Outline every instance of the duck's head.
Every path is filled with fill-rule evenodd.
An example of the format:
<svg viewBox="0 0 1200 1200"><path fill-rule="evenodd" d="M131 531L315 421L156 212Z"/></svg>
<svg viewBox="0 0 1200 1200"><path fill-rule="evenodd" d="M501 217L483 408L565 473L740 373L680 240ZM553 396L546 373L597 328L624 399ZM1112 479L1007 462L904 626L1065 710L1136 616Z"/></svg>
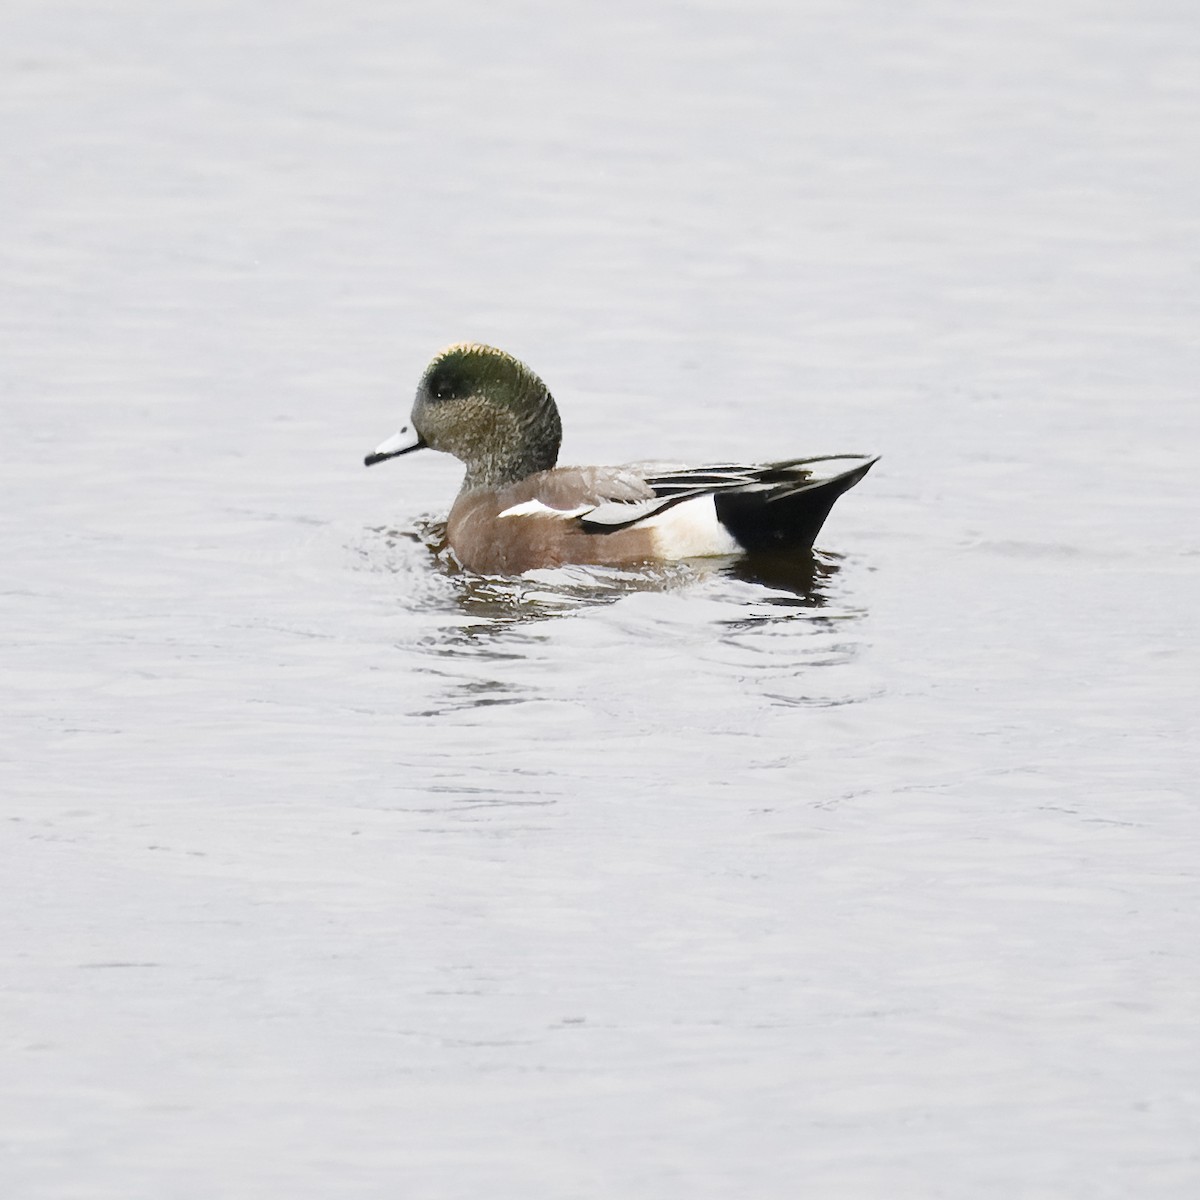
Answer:
<svg viewBox="0 0 1200 1200"><path fill-rule="evenodd" d="M450 453L467 465L464 489L502 486L555 466L561 441L561 424L555 403L542 380L520 361L495 347L465 342L443 350L429 364L418 385L410 423L364 459L367 466L425 447Z"/></svg>

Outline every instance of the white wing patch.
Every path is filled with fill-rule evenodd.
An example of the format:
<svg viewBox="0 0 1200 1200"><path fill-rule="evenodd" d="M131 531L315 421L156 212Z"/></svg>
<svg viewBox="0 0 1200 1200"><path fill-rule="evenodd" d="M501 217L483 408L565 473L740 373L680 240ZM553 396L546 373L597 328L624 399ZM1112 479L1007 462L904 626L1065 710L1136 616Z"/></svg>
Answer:
<svg viewBox="0 0 1200 1200"><path fill-rule="evenodd" d="M627 526L640 521L656 512L666 504L661 497L653 496L643 500L627 501L604 501L586 513L585 525L589 527L614 527Z"/></svg>
<svg viewBox="0 0 1200 1200"><path fill-rule="evenodd" d="M642 520L637 520L637 509L663 503L658 499L637 503L614 503L600 506L584 505L571 509L555 509L538 500L528 500L500 512L498 518L533 516L563 520L570 520L611 508L613 517L620 513L623 524L631 522L628 527L647 531L652 534L655 555L666 560L727 555L741 552L742 548L717 518L712 494L703 494L675 504Z"/></svg>
<svg viewBox="0 0 1200 1200"><path fill-rule="evenodd" d="M571 509L558 509L548 506L535 498L513 506L499 513L497 518L502 518L534 515L566 520L575 518L591 511L594 506L590 505L584 505Z"/></svg>
<svg viewBox="0 0 1200 1200"><path fill-rule="evenodd" d="M667 559L716 556L740 553L743 549L717 518L714 498L710 493L678 503L640 523L635 527L653 532L655 549L658 556Z"/></svg>

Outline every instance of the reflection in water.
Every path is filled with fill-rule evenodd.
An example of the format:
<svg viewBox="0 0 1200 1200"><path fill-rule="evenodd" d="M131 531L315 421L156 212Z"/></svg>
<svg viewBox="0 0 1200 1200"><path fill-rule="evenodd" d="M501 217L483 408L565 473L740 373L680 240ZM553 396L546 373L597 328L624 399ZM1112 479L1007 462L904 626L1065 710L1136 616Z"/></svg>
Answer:
<svg viewBox="0 0 1200 1200"><path fill-rule="evenodd" d="M730 577L788 594L792 600L780 598L779 602L790 603L796 602L805 607L822 607L827 604L832 581L841 569L841 556L817 551L807 551L787 555L765 554L747 556L736 560L724 568Z"/></svg>
<svg viewBox="0 0 1200 1200"><path fill-rule="evenodd" d="M456 569L454 574L458 603L463 613L492 627L544 620L597 606L612 604L631 594L639 592L667 592L686 586L697 578L697 573L682 564L657 564L639 568L616 568L571 566L513 576L482 576Z"/></svg>
<svg viewBox="0 0 1200 1200"><path fill-rule="evenodd" d="M412 716L426 719L474 713L473 722L490 710L489 727L495 726L503 710L556 695L545 673L546 664L560 661L567 642L546 627L554 619L629 603L614 613L614 620L575 631L567 640L588 645L578 661L651 684L648 654L661 672L664 653L686 664L687 680L659 678L656 687L678 695L679 687L755 693L771 707L823 707L856 702L872 692L869 684L847 669L857 659L862 643L853 630L866 610L847 604L845 570L857 561L824 551L650 564L634 568L572 566L514 576L484 576L463 570L446 546L444 522L423 519L410 530L376 528L358 554L373 567L411 580L399 602L409 613L433 618L407 647L421 657L413 669L434 684ZM637 604L635 596L671 596L669 605ZM574 697L588 704L589 684ZM699 687L697 671L713 677ZM612 680L595 688L601 697Z"/></svg>
<svg viewBox="0 0 1200 1200"><path fill-rule="evenodd" d="M599 605L608 605L638 593L685 593L701 584L706 584L705 595L708 600L723 600L736 607L721 623L742 626L790 620L800 616L814 618L831 603L834 581L841 569L841 557L817 552L808 552L792 556L703 559L683 562L647 564L634 568L575 566L511 577L478 576L451 566L459 609L478 623L459 631L468 638L495 633L513 625L545 620ZM862 615L856 612L826 612L830 620Z"/></svg>
<svg viewBox="0 0 1200 1200"><path fill-rule="evenodd" d="M407 531L379 528L359 551L364 562L409 581L396 601L421 629L400 648L418 657L407 668L426 681L409 716L471 731L472 745L527 736L525 704L550 703L554 708L539 711L539 729L557 728L571 738L592 736L596 712L612 714L612 697L633 691L672 696L673 713L688 712L686 728L705 728L713 694L765 705L763 711L852 704L872 693L871 683L853 668L862 645L855 629L865 610L845 603L859 560L825 552L696 560L618 568L575 565L516 576L484 576L463 570L445 546L443 522L425 521ZM589 614L597 619L558 625L556 618Z"/></svg>
<svg viewBox="0 0 1200 1200"><path fill-rule="evenodd" d="M478 642L514 628L617 602L636 593L683 593L703 582L709 599L726 599L739 610L721 623L741 626L784 620L828 609L843 556L820 551L655 563L625 568L575 565L511 576L483 576L462 569L445 542L445 522L425 517L406 530L377 527L369 530L373 544L357 548L360 556L374 568L394 573L408 572L420 577L411 600L420 609L455 610L469 621L440 631L431 649L453 653L463 648L480 649ZM825 613L831 620L861 615L857 612ZM713 589L726 580L732 584L724 598ZM436 569L425 573L420 567L432 557ZM427 554L411 553L419 545Z"/></svg>
<svg viewBox="0 0 1200 1200"><path fill-rule="evenodd" d="M457 677L449 677L446 682L445 696L441 703L429 708L416 710L413 715L425 717L437 717L449 712L465 709L476 709L521 703L528 698L526 689L511 683L489 678L478 678L464 679ZM435 671L426 671L427 674L440 674Z"/></svg>

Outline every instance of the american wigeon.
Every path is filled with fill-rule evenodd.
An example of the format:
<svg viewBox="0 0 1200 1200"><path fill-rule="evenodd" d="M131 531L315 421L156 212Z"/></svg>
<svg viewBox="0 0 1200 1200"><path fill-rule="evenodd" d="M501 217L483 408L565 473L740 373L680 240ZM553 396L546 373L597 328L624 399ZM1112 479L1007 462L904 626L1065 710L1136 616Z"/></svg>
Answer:
<svg viewBox="0 0 1200 1200"><path fill-rule="evenodd" d="M489 346L464 342L441 351L430 363L418 385L410 423L365 458L367 466L426 447L450 453L466 464L466 477L446 523L448 544L463 567L482 573L507 574L570 563L622 565L646 561L810 548L836 499L864 476L877 458L863 455L833 455L755 465L723 464L701 468L659 469L652 466L556 467L562 427L556 404L541 378L511 355Z"/></svg>

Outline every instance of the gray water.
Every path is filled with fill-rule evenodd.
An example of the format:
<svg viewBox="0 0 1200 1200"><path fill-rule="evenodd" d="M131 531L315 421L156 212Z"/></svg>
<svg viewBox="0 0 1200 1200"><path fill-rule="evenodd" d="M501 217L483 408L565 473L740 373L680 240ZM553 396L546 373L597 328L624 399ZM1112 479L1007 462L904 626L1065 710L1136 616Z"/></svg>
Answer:
<svg viewBox="0 0 1200 1200"><path fill-rule="evenodd" d="M0 17L0 480L3 538L0 764L0 1190L6 1198L605 1198L1190 1197L1200 1194L1200 916L1196 649L1200 306L1200 19L1192 2L642 3L54 3L8 0ZM833 511L809 570L769 577L719 562L622 573L577 569L503 581L453 574L428 545L459 483L458 464L429 453L364 472L360 458L401 422L427 359L462 338L494 342L534 365L563 407L567 462L717 461L874 450L883 460Z"/></svg>

